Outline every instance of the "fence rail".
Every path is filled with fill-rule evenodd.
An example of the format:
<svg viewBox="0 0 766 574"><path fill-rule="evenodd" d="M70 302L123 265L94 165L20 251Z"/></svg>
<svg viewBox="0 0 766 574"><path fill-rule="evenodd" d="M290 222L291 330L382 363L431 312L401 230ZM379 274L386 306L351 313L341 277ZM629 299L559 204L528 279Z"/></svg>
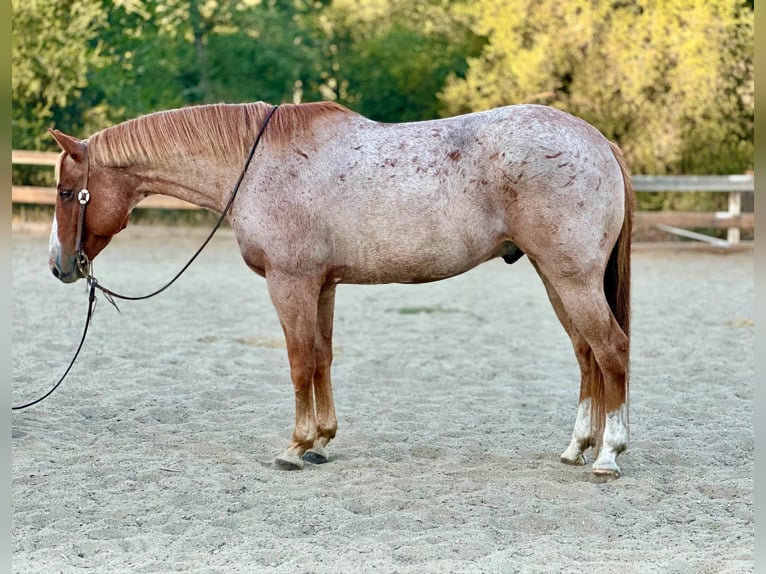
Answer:
<svg viewBox="0 0 766 574"><path fill-rule="evenodd" d="M635 191L663 192L668 191L693 192L728 192L728 210L716 212L640 211L635 214L635 228L652 227L668 233L704 242L721 247L729 247L740 242L741 230L754 231L754 214L750 212L742 213L742 198L744 193L754 193L754 175L726 175L722 176L632 176ZM690 230L695 228L727 229L726 240Z"/></svg>
<svg viewBox="0 0 766 574"><path fill-rule="evenodd" d="M635 191L640 192L728 192L728 211L721 212L639 211L635 213L634 226L638 229L655 228L672 234L706 242L721 247L727 247L740 242L741 230L754 231L754 215L750 212L742 213L742 194L754 192L754 177L750 175L733 175L649 176L637 175L632 178ZM55 188L27 186L12 186L12 202L22 204L54 205L56 198ZM12 163L18 165L55 166L59 154L55 152L12 150ZM171 209L201 209L197 206L172 197L155 195L146 198L139 204L138 208ZM727 229L727 240L721 239L693 231L693 229Z"/></svg>

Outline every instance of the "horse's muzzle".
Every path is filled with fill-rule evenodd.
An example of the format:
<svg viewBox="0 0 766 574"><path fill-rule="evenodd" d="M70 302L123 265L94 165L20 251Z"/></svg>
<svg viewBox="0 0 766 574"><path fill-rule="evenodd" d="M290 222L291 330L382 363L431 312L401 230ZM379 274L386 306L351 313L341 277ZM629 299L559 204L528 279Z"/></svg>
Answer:
<svg viewBox="0 0 766 574"><path fill-rule="evenodd" d="M58 261L52 259L49 264L52 274L58 279L64 283L72 283L84 277L78 266L73 264L71 266L71 271L64 272L58 262Z"/></svg>

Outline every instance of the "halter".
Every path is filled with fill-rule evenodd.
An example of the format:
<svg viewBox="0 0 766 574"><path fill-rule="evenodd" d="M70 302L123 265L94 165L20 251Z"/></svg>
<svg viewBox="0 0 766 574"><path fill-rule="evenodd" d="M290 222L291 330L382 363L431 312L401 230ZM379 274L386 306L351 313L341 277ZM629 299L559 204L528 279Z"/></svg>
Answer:
<svg viewBox="0 0 766 574"><path fill-rule="evenodd" d="M41 402L56 390L66 377L74 364L83 346L95 308L96 298L95 290L99 289L110 303L119 311L114 299L118 298L124 300L141 300L150 298L162 292L175 282L186 270L202 251L212 238L228 213L235 199L258 145L267 126L279 105L275 105L268 113L262 123L234 188L217 222L208 236L191 258L175 276L162 287L148 294L141 296L128 296L122 295L100 285L92 273L92 264L83 249L83 236L86 208L90 200L90 194L88 190L89 160L88 156L87 143L85 144L83 185L77 196L79 206L78 223L76 239L76 264L87 280L89 301L85 325L79 344L65 372L54 386L45 394L39 398L19 406L12 406L12 410L21 410Z"/></svg>

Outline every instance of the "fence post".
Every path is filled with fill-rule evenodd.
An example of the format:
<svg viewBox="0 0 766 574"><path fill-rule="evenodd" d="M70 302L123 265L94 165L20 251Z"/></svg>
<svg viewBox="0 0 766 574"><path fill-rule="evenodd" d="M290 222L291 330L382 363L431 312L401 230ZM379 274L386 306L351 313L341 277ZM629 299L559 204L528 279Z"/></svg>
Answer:
<svg viewBox="0 0 766 574"><path fill-rule="evenodd" d="M728 214L731 216L739 216L741 213L742 196L740 191L731 191L728 195ZM740 229L737 227L729 227L727 231L727 241L731 244L737 244L740 240Z"/></svg>

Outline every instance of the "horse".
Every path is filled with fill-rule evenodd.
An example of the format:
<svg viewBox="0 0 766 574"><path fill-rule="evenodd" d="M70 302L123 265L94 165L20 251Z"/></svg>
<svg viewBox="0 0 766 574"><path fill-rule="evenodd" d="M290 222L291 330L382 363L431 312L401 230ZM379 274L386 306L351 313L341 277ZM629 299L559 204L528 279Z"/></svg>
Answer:
<svg viewBox="0 0 766 574"><path fill-rule="evenodd" d="M557 317L570 338L580 373L580 392L571 440L559 459L569 465L587 465L586 451L592 447L594 478L607 480L621 476L617 458L628 444L628 376L630 337L630 250L634 195L626 162L619 147L586 121L552 107L528 104L513 105L441 119L403 123L379 123L332 102L273 105L257 102L242 104L208 104L150 113L106 128L82 140L48 128L62 150L56 165L57 196L50 240L49 269L62 282L71 283L85 276L77 251L92 261L127 224L132 208L152 193L173 196L220 214L241 171L241 188L227 215L246 265L264 279L284 333L295 400L295 419L291 442L273 463L280 469L302 469L305 462L320 464L329 461L327 447L338 431L331 379L334 302L337 284L422 283L450 278L498 256L511 264L526 255L541 279ZM84 181L91 200L79 226L77 191ZM272 117L248 166L243 167L256 133L269 113Z"/></svg>

